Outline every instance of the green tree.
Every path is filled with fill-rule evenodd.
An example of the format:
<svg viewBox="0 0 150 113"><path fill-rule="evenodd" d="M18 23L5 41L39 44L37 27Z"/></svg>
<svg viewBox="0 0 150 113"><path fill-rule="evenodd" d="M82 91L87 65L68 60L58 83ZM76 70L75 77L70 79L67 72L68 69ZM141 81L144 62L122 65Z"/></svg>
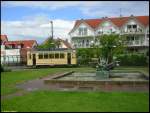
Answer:
<svg viewBox="0 0 150 113"><path fill-rule="evenodd" d="M113 60L114 55L119 53L123 52L124 45L123 43L125 38L123 37L125 36L121 36L114 34L110 34L112 35L104 35L100 37L99 38L100 43L99 46L101 49L101 57L105 59L107 62L107 63L111 63Z"/></svg>
<svg viewBox="0 0 150 113"><path fill-rule="evenodd" d="M59 40L55 40L50 37L48 38L47 39L45 42L38 46L39 49L44 49L55 48L59 48L60 42Z"/></svg>

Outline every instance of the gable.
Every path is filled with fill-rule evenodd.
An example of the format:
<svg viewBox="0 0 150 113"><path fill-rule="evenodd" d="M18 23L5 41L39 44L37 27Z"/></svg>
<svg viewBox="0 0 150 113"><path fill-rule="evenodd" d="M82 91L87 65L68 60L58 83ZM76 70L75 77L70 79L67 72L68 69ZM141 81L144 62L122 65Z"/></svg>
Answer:
<svg viewBox="0 0 150 113"><path fill-rule="evenodd" d="M85 22L82 22L78 23L78 25L70 32L75 32L78 28L82 27L86 27L88 29L93 31L93 28Z"/></svg>
<svg viewBox="0 0 150 113"><path fill-rule="evenodd" d="M93 29L93 30L98 28L99 26L106 18L102 18L103 19L92 19L78 20L76 21L74 26L72 30L71 29L70 33L78 26L83 22L84 22L89 26L91 26L89 27ZM116 17L114 18L107 18L109 20L116 26L119 27L119 28L125 26L123 25L129 21L131 17ZM148 26L149 24L149 16L133 16L133 18L135 18L138 22L139 23L143 26Z"/></svg>

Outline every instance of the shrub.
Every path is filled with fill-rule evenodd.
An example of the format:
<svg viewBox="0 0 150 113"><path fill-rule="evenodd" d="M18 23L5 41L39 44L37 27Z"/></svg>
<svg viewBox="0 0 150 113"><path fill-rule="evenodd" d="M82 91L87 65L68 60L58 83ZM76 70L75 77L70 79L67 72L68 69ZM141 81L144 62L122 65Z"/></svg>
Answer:
<svg viewBox="0 0 150 113"><path fill-rule="evenodd" d="M2 65L1 66L1 72L4 72L4 69Z"/></svg>
<svg viewBox="0 0 150 113"><path fill-rule="evenodd" d="M120 62L120 65L123 66L146 66L147 65L147 61L145 60L147 60L146 55L142 54L121 54L123 55L119 55L117 56L117 60L121 61Z"/></svg>
<svg viewBox="0 0 150 113"><path fill-rule="evenodd" d="M91 62L91 58L98 58L100 55L100 49L98 48L78 48L77 50L77 54L78 64L83 65L89 65L89 62Z"/></svg>

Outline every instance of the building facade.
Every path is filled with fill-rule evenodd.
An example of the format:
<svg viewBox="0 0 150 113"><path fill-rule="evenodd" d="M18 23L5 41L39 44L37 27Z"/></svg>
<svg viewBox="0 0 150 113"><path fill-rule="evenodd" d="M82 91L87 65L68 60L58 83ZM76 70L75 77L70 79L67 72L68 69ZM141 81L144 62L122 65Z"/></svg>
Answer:
<svg viewBox="0 0 150 113"><path fill-rule="evenodd" d="M100 36L101 36L104 34L109 34L113 33L121 35L125 35L127 38L126 42L125 42L127 46L130 50L141 51L145 50L145 48L149 48L149 16L135 16L131 15L130 17L123 17L109 18L107 17L99 19L84 19L78 20L76 21L74 26L70 32L69 33L71 40L72 46L75 48L89 48L94 44L99 44L99 40L95 37Z"/></svg>
<svg viewBox="0 0 150 113"><path fill-rule="evenodd" d="M32 49L37 46L37 42L34 40L24 40L12 41L8 41L7 36L5 35L1 35L1 64L14 64L21 63L26 64L27 55L27 51ZM6 38L3 37L5 36Z"/></svg>

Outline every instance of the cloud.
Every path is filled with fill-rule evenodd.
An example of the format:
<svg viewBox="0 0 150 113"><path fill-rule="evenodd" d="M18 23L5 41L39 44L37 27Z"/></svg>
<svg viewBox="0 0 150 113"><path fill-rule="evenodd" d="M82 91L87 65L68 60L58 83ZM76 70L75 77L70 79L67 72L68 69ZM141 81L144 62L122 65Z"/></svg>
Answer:
<svg viewBox="0 0 150 113"><path fill-rule="evenodd" d="M36 40L40 43L46 39L47 37L51 35L51 26L47 18L46 17L38 19L39 18L34 16L34 18L32 20L28 19L30 20L14 21L1 21L1 33L4 34L8 35L9 40L15 40L32 39ZM58 19L54 19L56 20L53 20L54 32L54 38L61 37L59 38L65 39L69 39L68 33L72 28L74 24L74 21Z"/></svg>
<svg viewBox="0 0 150 113"><path fill-rule="evenodd" d="M3 1L2 4L3 6L10 7L19 7L21 6L33 8L40 8L44 10L48 10L46 9L50 10L54 10L61 9L67 7L77 6L81 4L82 3L77 1L75 2L61 1L62 2L58 1L35 1L37 2L33 1Z"/></svg>
<svg viewBox="0 0 150 113"><path fill-rule="evenodd" d="M149 15L149 2L147 1L71 1L73 2L67 1L61 1L63 2L57 1L21 1L3 1L2 4L2 6L11 7L20 7L22 6L32 8L39 8L43 10L52 10L50 11L60 10L65 8L74 7L75 9L79 9L83 15L91 17L95 17L110 16L116 16L120 15L120 7L123 15L128 16L132 14L137 15Z"/></svg>
<svg viewBox="0 0 150 113"><path fill-rule="evenodd" d="M127 1L117 1L113 2L108 1L104 2L99 2L96 4L94 4L94 3L89 6L90 5L86 6L80 7L80 9L84 15L91 17L97 17L97 18L106 16L110 17L119 16L121 14L124 16L130 16L131 14L136 15L149 15L149 3L145 1L146 2L140 1L131 1L133 2ZM121 9L121 12L120 11Z"/></svg>
<svg viewBox="0 0 150 113"><path fill-rule="evenodd" d="M71 2L67 1L63 1L59 2L55 1L27 1L2 1L1 4L3 10L3 7L17 7L32 8L36 9L37 12L38 10L38 14L33 14L35 15L29 16L24 14L24 17L19 20L19 16L18 19L16 19L20 21L8 21L5 20L1 21L1 33L3 34L7 34L9 39L11 40L26 39L34 39L38 41L39 42L41 42L51 35L51 32L49 20L53 20L49 18L48 19L48 14L52 12L51 11L55 12L57 10L61 11L62 9L67 8L68 8L68 12L71 6L81 13L77 18L79 19L83 16L86 18L100 18L106 16L110 17L115 16L119 16L120 14L120 9L121 7L122 15L125 16L130 16L131 14L136 15L149 15L149 2L145 1L118 1L114 2L110 1L75 1ZM54 25L54 36L56 37L67 38L69 39L68 33L72 28L74 24L75 20L73 21L69 20L70 17L66 17L68 18L67 20L61 19L61 14L59 18L60 19L54 19L53 21ZM45 11L49 13L45 13L38 9L47 10ZM71 12L72 14L75 12ZM66 13L68 13L67 12L63 12Z"/></svg>

